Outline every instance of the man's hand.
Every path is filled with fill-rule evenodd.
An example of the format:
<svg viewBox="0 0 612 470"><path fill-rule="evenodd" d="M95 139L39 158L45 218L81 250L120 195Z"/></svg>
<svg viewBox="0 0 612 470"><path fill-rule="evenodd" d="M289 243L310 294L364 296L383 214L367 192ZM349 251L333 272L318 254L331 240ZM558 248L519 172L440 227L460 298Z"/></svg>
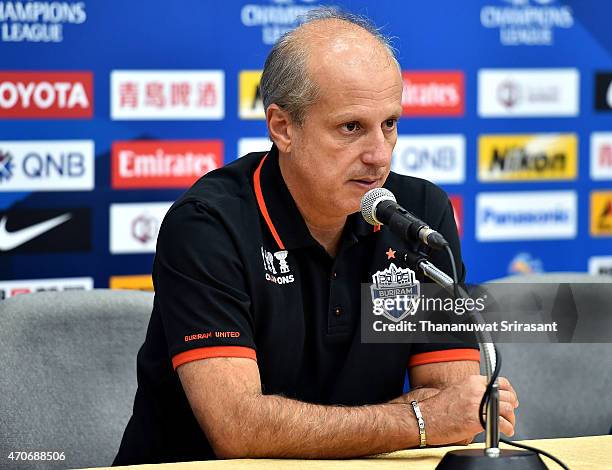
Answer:
<svg viewBox="0 0 612 470"><path fill-rule="evenodd" d="M483 431L478 415L480 402L485 391L487 382L486 377L479 375L473 375L468 377L461 382L450 386L442 390L438 393L422 401L420 405L425 420L428 444L435 445L447 445L451 443L469 443L475 435ZM499 421L500 431L508 436L512 436L514 432L515 418L514 411L518 404L517 396L511 384L507 379L501 377L498 379L499 385L499 403L500 417Z"/></svg>

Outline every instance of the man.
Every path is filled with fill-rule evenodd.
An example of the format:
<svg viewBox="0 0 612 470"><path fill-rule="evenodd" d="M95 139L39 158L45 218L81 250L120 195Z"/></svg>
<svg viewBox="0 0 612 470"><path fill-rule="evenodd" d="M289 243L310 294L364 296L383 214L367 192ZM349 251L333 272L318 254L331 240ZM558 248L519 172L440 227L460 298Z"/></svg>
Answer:
<svg viewBox="0 0 612 470"><path fill-rule="evenodd" d="M307 22L281 39L268 56L261 83L268 129L275 146L267 153L251 154L202 178L169 210L160 232L154 270L155 304L145 342L138 355L138 389L133 411L115 464L251 457L337 458L366 455L419 446L469 442L481 430L477 408L485 388L485 378L479 375L479 352L475 346L412 344L364 344L360 336L360 283L371 281L373 273L388 266L394 251L406 246L384 227L376 231L357 214L361 198L369 189L384 185L397 195L399 202L443 234L452 245L462 280L465 276L451 207L445 194L431 183L389 173L391 156L397 137L397 121L401 114L402 78L390 48L372 27L354 18L326 9L314 13ZM512 436L517 397L507 380L501 379L501 431ZM421 433L411 401L416 400L426 426ZM408 368L413 391L402 396L402 385ZM449 263L443 256L433 255L432 260L449 273Z"/></svg>

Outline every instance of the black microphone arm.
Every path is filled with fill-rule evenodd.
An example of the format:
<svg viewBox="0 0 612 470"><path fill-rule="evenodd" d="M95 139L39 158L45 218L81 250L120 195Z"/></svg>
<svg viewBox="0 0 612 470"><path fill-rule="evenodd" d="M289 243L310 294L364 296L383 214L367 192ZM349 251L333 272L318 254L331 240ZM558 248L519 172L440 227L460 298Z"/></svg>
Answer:
<svg viewBox="0 0 612 470"><path fill-rule="evenodd" d="M378 224L387 226L394 232L406 240L415 241L420 241L430 247L437 250L445 248L448 244L444 237L436 231L432 229L424 222L398 204L392 192L384 188L374 188L366 193L361 200L361 212L366 221L373 225Z"/></svg>

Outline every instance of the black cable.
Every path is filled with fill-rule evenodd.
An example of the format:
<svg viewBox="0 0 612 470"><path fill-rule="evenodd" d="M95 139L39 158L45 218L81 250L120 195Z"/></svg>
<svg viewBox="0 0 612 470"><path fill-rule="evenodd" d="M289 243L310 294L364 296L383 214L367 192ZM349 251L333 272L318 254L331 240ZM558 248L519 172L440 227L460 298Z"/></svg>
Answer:
<svg viewBox="0 0 612 470"><path fill-rule="evenodd" d="M486 423L483 417L485 414L485 409L492 394L493 390L493 386L499 375L501 368L502 359L500 354L495 345L493 344L496 357L496 365L492 375L481 400L479 407L479 419L482 427L486 430ZM507 439L500 437L499 441L508 445L526 450L528 450L547 457L555 462L561 467L566 470L570 469L559 459L547 452L527 445L515 443ZM458 283L458 278L453 254L449 244L444 247L449 256L453 274L453 290L455 299L459 298Z"/></svg>
<svg viewBox="0 0 612 470"><path fill-rule="evenodd" d="M485 413L484 410L488 403L489 397L491 396L494 382L496 381L500 373L502 360L497 348L493 345L496 356L496 366L479 406L479 417L481 425L486 430L486 423L483 417ZM566 470L570 470L561 460L547 452L524 444L515 443L507 439L500 437L500 441L508 445L527 450L543 455L554 461L562 468Z"/></svg>
<svg viewBox="0 0 612 470"><path fill-rule="evenodd" d="M501 368L502 359L495 345L493 344L494 349L496 357L496 364L495 369L484 393L479 406L479 419L482 427L486 430L486 423L483 417L485 413L485 408L492 393L493 385L497 379L499 375Z"/></svg>
<svg viewBox="0 0 612 470"><path fill-rule="evenodd" d="M552 460L565 470L570 470L561 460L547 452L524 444L518 444L504 438L500 438L500 442L502 442L508 445L527 450L543 455L547 457Z"/></svg>
<svg viewBox="0 0 612 470"><path fill-rule="evenodd" d="M452 250L448 244L444 246L449 258L452 270L453 278L453 293L455 299L459 298L458 284L459 283L456 266Z"/></svg>

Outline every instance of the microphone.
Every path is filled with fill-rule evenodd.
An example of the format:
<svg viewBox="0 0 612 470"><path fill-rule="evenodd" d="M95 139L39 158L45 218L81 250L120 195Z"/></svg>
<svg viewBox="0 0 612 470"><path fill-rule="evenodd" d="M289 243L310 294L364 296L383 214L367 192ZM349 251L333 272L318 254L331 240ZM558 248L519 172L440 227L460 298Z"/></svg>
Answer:
<svg viewBox="0 0 612 470"><path fill-rule="evenodd" d="M363 197L361 201L361 214L368 223L372 225L386 225L394 232L406 240L411 241L419 241L434 249L442 249L449 245L442 235L432 229L424 222L398 204L392 192L384 188L375 188L368 191Z"/></svg>

